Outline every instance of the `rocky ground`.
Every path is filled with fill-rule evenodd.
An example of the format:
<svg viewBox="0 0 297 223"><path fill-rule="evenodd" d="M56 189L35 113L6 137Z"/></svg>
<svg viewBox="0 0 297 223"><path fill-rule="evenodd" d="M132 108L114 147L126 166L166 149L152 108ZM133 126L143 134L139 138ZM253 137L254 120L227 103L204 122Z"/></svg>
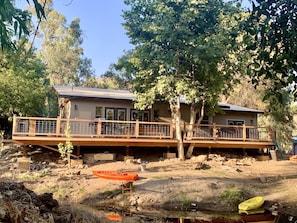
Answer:
<svg viewBox="0 0 297 223"><path fill-rule="evenodd" d="M282 213L292 216L297 216L297 162L287 160L275 161L258 161L253 157L233 158L215 154L196 156L183 162L176 159L162 159L157 157L151 160L146 160L145 171L140 170L144 160L133 160L95 163L91 165L79 165L70 169L53 153L43 153L39 151L32 151L27 155L31 160L30 171L19 171L17 167L17 159L24 156L17 147L11 146L1 148L0 159L1 163L0 172L0 222L103 222L108 221L104 215L105 211L125 210L131 215L136 213L145 215L149 211L150 215L159 216L165 212L175 213L176 217L186 211L194 218L202 213L215 213L237 212L238 203L253 196L259 195L265 198L265 208L276 215ZM121 186L122 182L100 179L92 175L92 170L117 170L138 172L139 180L134 182L132 193L127 192L122 195ZM129 222L141 222L139 218L133 221ZM204 218L211 218L205 214Z"/></svg>

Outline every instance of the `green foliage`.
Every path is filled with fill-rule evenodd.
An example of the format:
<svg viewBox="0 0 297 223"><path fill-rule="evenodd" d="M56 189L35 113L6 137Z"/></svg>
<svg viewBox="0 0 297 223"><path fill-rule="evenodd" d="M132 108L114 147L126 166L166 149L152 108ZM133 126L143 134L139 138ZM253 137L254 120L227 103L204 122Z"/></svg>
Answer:
<svg viewBox="0 0 297 223"><path fill-rule="evenodd" d="M132 54L132 51L127 51L123 56L119 58L117 63L115 64L111 64L108 71L104 73L103 77L106 81L105 82L105 86L103 85L104 88L125 89L127 89L126 90L131 88L131 84L134 77L133 72L134 72L133 67L133 66L130 61L129 61Z"/></svg>
<svg viewBox="0 0 297 223"><path fill-rule="evenodd" d="M245 192L239 190L231 189L227 189L229 190L225 190L220 194L220 198L225 200L226 202L227 203L233 205L239 204L241 201L245 199Z"/></svg>
<svg viewBox="0 0 297 223"><path fill-rule="evenodd" d="M292 99L290 96L290 92L286 90L278 90L280 91L270 92L266 93L267 97L267 104L266 115L260 119L260 124L264 126L264 125L272 127L276 132L276 142L282 151L287 152L291 150L292 139L293 133L295 126L294 127L293 117L295 113L292 106Z"/></svg>
<svg viewBox="0 0 297 223"><path fill-rule="evenodd" d="M29 23L31 18L28 12L19 9L15 7L13 0L1 0L0 15L0 43L2 50L7 49L15 49L16 46L14 41L15 37L19 38L24 35L25 36L29 35ZM43 8L37 0L33 0L34 6L38 19L45 17L44 10ZM31 1L27 0L28 4Z"/></svg>
<svg viewBox="0 0 297 223"><path fill-rule="evenodd" d="M83 57L83 49L80 47L83 41L79 18L76 18L68 25L65 17L48 6L46 13L47 20L41 22L40 27L43 38L40 53L41 59L47 63L46 71L47 75L52 85L73 85L75 86L80 85L89 86L95 83L93 79L94 73L91 60Z"/></svg>
<svg viewBox="0 0 297 223"><path fill-rule="evenodd" d="M65 146L63 143L59 143L58 146L58 148L62 158L67 158L68 166L69 169L71 164L71 160L70 158L73 151L73 146L71 140L71 132L70 125L69 121L67 121L65 131L66 139Z"/></svg>
<svg viewBox="0 0 297 223"><path fill-rule="evenodd" d="M295 99L297 95L296 75L297 65L297 29L296 14L297 2L294 0L255 0L255 4L253 4L253 9L245 27L247 34L244 39L248 42L248 48L253 54L253 62L250 66L250 75L252 75L254 84L258 85L261 78L271 81L270 89L277 92L283 88L289 87L288 89L292 92Z"/></svg>
<svg viewBox="0 0 297 223"><path fill-rule="evenodd" d="M239 53L237 38L239 30L237 28L241 18L240 9L230 4L226 4L219 0L205 1L164 1L156 0L151 2L130 0L124 2L132 7L124 12L125 21L124 26L127 30L132 43L136 45L135 49L132 53L129 60L129 66L135 76L134 86L135 90L139 95L136 105L142 108L146 106L150 106L157 97L162 98L168 101L172 100L176 97L184 96L187 103L198 102L205 100L212 104L216 104L219 96L224 90L230 89L230 85L234 79L234 75L239 69L239 63L234 63L237 57L230 57L236 53Z"/></svg>
<svg viewBox="0 0 297 223"><path fill-rule="evenodd" d="M135 106L139 109L145 109L151 107L156 100L161 100L169 103L176 125L176 132L178 140L180 136L179 128L180 112L180 99L184 98L187 103L198 107L202 110L207 103L212 108L217 102L220 94L229 89L240 66L240 56L238 36L239 32L238 27L241 20L240 8L220 0L199 1L161 0L148 1L144 0L126 0L125 3L129 6L129 10L124 11L124 26L131 41L136 46L129 58L129 69L135 77L133 84L134 90L137 94Z"/></svg>
<svg viewBox="0 0 297 223"><path fill-rule="evenodd" d="M36 180L50 175L50 173L46 171L41 171L43 172L37 172L33 174L31 173L33 172L27 173L23 173L18 175L17 178L21 180L29 179L32 180Z"/></svg>
<svg viewBox="0 0 297 223"><path fill-rule="evenodd" d="M7 48L5 49L14 48L15 46L12 39L13 36L17 35L17 37L21 37L24 33L24 35L29 35L29 31L27 27L28 21L30 21L30 17L27 11L23 11L14 7L13 1L9 0L2 0L1 2L0 13L0 42L2 49Z"/></svg>
<svg viewBox="0 0 297 223"><path fill-rule="evenodd" d="M32 50L28 50L29 46L26 40L18 41L17 50L3 51L0 57L1 64L0 69L0 115L2 116L11 117L14 113L25 116L42 116L45 112L45 101L48 90L48 83L44 73L44 64L38 59L37 59L35 54Z"/></svg>

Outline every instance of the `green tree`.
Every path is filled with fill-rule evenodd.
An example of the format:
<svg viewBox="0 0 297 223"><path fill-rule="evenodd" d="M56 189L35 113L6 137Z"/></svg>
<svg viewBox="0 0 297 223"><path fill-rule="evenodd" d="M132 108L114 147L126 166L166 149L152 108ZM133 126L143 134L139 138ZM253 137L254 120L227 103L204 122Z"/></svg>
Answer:
<svg viewBox="0 0 297 223"><path fill-rule="evenodd" d="M283 88L289 87L288 89L292 92L295 99L297 94L297 87L296 83L297 79L296 75L297 67L297 15L297 4L296 0L255 0L253 3L253 7L252 12L248 20L245 28L247 32L246 39L249 43L248 49L253 53L253 63L250 64L250 74L253 78L253 82L256 86L262 79L269 80L272 84L270 85L271 91L279 92ZM271 95L273 97L278 95Z"/></svg>
<svg viewBox="0 0 297 223"><path fill-rule="evenodd" d="M131 49L130 51L125 52L125 54L118 59L117 63L113 64L111 64L108 71L104 73L103 77L105 81L105 83L104 81L105 87L117 89L127 89L125 90L131 89L132 85L132 82L134 78L133 71L133 66L129 61L131 57L132 53Z"/></svg>
<svg viewBox="0 0 297 223"><path fill-rule="evenodd" d="M82 50L80 47L81 39L79 34L80 30L72 30L78 27L79 19L74 20L70 26L70 27L67 26L65 17L54 10L50 10L47 14L47 20L42 22L40 26L43 35L43 39L40 52L42 60L46 62L46 71L49 78L52 84L66 84L76 85L78 78L77 72L80 64L80 55L82 54Z"/></svg>
<svg viewBox="0 0 297 223"><path fill-rule="evenodd" d="M248 49L252 56L248 71L253 83L258 89L260 85L265 86L263 98L266 105L265 111L267 115L265 119L265 124L269 124L277 130L277 139L282 148L287 148L291 141L293 127L293 123L291 106L292 102L297 96L296 74L297 68L297 22L296 18L297 14L297 2L294 0L255 0L253 3L253 8L245 27L246 32L245 39L248 45Z"/></svg>
<svg viewBox="0 0 297 223"><path fill-rule="evenodd" d="M178 153L180 159L184 159L184 149L182 143L180 104L181 97L185 98L186 103L191 104L193 111L191 121L195 119L198 105L200 109L200 117L204 116L203 111L206 104L215 105L219 96L232 80L231 74L237 69L228 67L232 60L228 57L236 44L237 31L233 28L238 24L232 14L238 14L238 8L219 0L200 1L158 0L150 1L126 0L125 3L130 6L129 10L124 11L125 26L127 33L135 47L129 61L134 67L134 89L137 93L137 101L136 105L140 110L151 106L157 98L169 103L172 115L175 122L176 136L178 140Z"/></svg>
<svg viewBox="0 0 297 223"><path fill-rule="evenodd" d="M33 50L31 49L26 39L18 42L16 50L3 51L0 55L1 66L0 69L0 112L1 116L10 117L16 113L25 116L36 116L45 115L46 112L45 107L45 102L48 89L48 82L46 78L44 70L45 70L44 64L37 58Z"/></svg>
<svg viewBox="0 0 297 223"><path fill-rule="evenodd" d="M97 83L95 77L95 72L92 67L92 60L88 58L80 58L78 73L78 78L79 78L78 82L80 83L79 85L86 87L97 87Z"/></svg>
<svg viewBox="0 0 297 223"><path fill-rule="evenodd" d="M249 79L242 80L238 85L233 87L233 90L228 97L225 97L225 102L247 107L263 110L264 114L260 115L258 118L258 125L263 126L268 126L275 130L276 130L276 142L281 150L288 152L291 148L292 137L295 126L294 127L293 117L296 112L293 108L292 103L292 98L289 91L283 89L278 92L272 92L273 94L267 100L263 101L264 96L272 93L266 91L270 91L270 87L268 83L264 84L263 80L256 89L251 83Z"/></svg>
<svg viewBox="0 0 297 223"><path fill-rule="evenodd" d="M65 85L80 85L87 86L94 85L94 71L92 68L92 62L90 59L83 57L83 50L80 45L83 43L82 32L79 18L76 18L68 25L65 17L53 9L51 5L46 6L46 14L47 20L41 22L40 26L42 39L42 43L40 51L41 58L46 64L46 72L52 84Z"/></svg>

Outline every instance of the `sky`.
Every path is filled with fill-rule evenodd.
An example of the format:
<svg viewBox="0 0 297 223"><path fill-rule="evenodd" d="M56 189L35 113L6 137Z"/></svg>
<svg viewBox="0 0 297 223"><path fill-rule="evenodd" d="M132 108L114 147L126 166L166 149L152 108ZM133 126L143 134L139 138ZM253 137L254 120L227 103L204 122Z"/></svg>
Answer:
<svg viewBox="0 0 297 223"><path fill-rule="evenodd" d="M57 11L65 16L68 24L76 17L80 18L80 25L83 32L83 37L84 41L82 47L84 50L84 56L91 59L96 76L99 76L105 73L108 69L111 63L116 63L119 57L121 57L125 50L133 49L133 46L129 44L129 38L125 35L125 30L122 25L124 21L122 17L122 11L126 6L123 2L123 0L54 0L53 8Z"/></svg>
<svg viewBox="0 0 297 223"><path fill-rule="evenodd" d="M65 16L67 20L67 24L70 24L73 19L77 17L80 18L80 26L83 32L83 37L84 41L82 45L84 52L84 56L92 60L93 69L95 70L95 75L98 77L106 72L111 64L117 62L118 58L122 56L124 52L134 47L129 43L129 39L125 33L125 28L121 25L124 21L122 17L122 10L128 7L122 2L125 0L53 0L53 8L60 13ZM20 5L23 0L17 0L16 3ZM243 0L247 4L248 0Z"/></svg>

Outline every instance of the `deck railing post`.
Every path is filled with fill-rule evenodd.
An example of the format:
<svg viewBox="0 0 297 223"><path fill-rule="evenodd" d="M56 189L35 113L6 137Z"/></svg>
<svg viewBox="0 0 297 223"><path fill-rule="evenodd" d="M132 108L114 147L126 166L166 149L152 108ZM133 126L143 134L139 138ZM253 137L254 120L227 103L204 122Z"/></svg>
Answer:
<svg viewBox="0 0 297 223"><path fill-rule="evenodd" d="M268 140L275 141L276 139L276 131L274 130L270 127L268 127Z"/></svg>
<svg viewBox="0 0 297 223"><path fill-rule="evenodd" d="M245 123L243 126L242 132L243 130L243 141L246 141L247 136L246 138L247 135L246 132L247 134L247 129Z"/></svg>
<svg viewBox="0 0 297 223"><path fill-rule="evenodd" d="M56 136L59 136L60 135L61 127L61 120L60 116L58 116L56 122Z"/></svg>
<svg viewBox="0 0 297 223"><path fill-rule="evenodd" d="M170 138L173 139L174 137L174 131L173 133L174 130L173 123L171 120L170 125Z"/></svg>
<svg viewBox="0 0 297 223"><path fill-rule="evenodd" d="M12 135L14 135L17 130L16 125L17 127L17 118L15 114L13 116L13 122Z"/></svg>
<svg viewBox="0 0 297 223"><path fill-rule="evenodd" d="M216 127L216 125L217 124L213 123L213 139L216 139L217 137L217 131L218 131Z"/></svg>
<svg viewBox="0 0 297 223"><path fill-rule="evenodd" d="M136 138L139 137L139 120L137 119L135 123L135 136Z"/></svg>
<svg viewBox="0 0 297 223"><path fill-rule="evenodd" d="M35 134L36 126L36 119L29 119L29 135L31 136L35 136L36 132Z"/></svg>
<svg viewBox="0 0 297 223"><path fill-rule="evenodd" d="M100 138L101 134L102 130L101 131L102 127L102 120L98 120L97 129L97 134Z"/></svg>

